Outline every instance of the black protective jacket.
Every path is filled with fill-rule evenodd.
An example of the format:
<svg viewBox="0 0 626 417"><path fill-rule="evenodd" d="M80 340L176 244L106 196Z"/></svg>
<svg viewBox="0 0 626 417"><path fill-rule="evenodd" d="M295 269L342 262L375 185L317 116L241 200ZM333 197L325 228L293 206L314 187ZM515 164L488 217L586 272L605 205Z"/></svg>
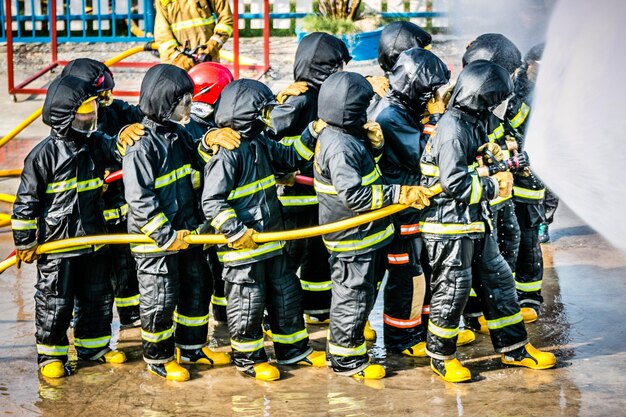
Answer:
<svg viewBox="0 0 626 417"><path fill-rule="evenodd" d="M198 151L198 143L180 126L169 121L172 112L184 95L193 91L193 81L183 70L170 65L160 64L150 69L142 82L140 100L140 106L145 115L142 123L145 127L146 133L145 137L127 150L123 162L125 197L129 205L128 224L128 232L144 234L155 240L156 244L131 245L131 250L135 256L160 256L176 253L164 251L175 239L177 230L195 230L203 221L196 202L198 198L193 186L192 169L203 170L204 162Z"/></svg>
<svg viewBox="0 0 626 417"><path fill-rule="evenodd" d="M315 155L315 187L319 200L319 222L323 224L345 219L395 203L399 198L400 185L385 185L368 144L362 127L366 120L365 110L373 94L373 90L365 78L355 73L344 72L331 75L321 88L319 99L319 117L329 125L320 132ZM327 249L334 255L344 257L371 252L389 243L393 237L394 228L387 217L367 224L328 234L323 236Z"/></svg>
<svg viewBox="0 0 626 417"><path fill-rule="evenodd" d="M76 110L82 102L96 93L92 86L77 78L69 76L58 78L50 85L43 108L43 120L51 129L51 134L34 148L26 158L20 184L13 207L12 226L16 249L28 249L36 244L73 237L106 233L102 209L103 163L120 160L113 138L93 133L90 137L72 130L71 126ZM89 244L49 255L49 257L69 257L99 249Z"/></svg>
<svg viewBox="0 0 626 417"><path fill-rule="evenodd" d="M376 120L381 126L385 140L385 147L378 163L386 183L405 185L419 185L421 176L419 161L429 136L422 133L423 127L420 122L426 106L427 95L448 82L450 73L446 65L432 53L420 48L413 48L401 54L390 76L390 90L383 100L389 102L388 106L379 115ZM399 224L401 234L408 234L409 230L418 230L416 225L419 224L419 211L408 208L394 217Z"/></svg>
<svg viewBox="0 0 626 417"><path fill-rule="evenodd" d="M268 130L268 136L274 140L278 140L285 145L292 146L306 159L310 159L309 153L298 139L307 128L309 123L317 119L319 88L328 77L343 67L351 58L344 42L335 37L325 33L312 33L304 38L298 46L295 57L294 66L294 80L300 82L306 82L309 88L306 92L298 96L291 96L272 110L272 128ZM285 212L301 212L317 205L317 197L312 186L297 184L293 186L280 186L278 191L280 200ZM309 177L313 176L312 162L304 165L300 170L301 174Z"/></svg>
<svg viewBox="0 0 626 417"><path fill-rule="evenodd" d="M229 127L241 134L241 146L231 151L221 148L207 163L204 172L204 190L202 196L202 207L206 217L214 228L225 235L230 243L239 239L249 227L259 232L284 230L280 204L277 197L275 175L296 171L306 161L293 147L285 146L267 138L263 132L264 126L257 116L261 114L262 109L274 101L274 96L267 86L257 81L243 79L231 83L225 87L221 94L215 116L216 123L219 128ZM244 265L279 255L285 243L280 241L259 245L259 249L249 250L233 250L224 245L218 245L218 256L220 261L230 266ZM310 142L307 149L312 154L315 142L313 136L306 136Z"/></svg>
<svg viewBox="0 0 626 417"><path fill-rule="evenodd" d="M478 147L487 141L485 126L489 113L488 109L506 99L512 91L512 83L507 73L502 67L486 61L477 61L465 67L460 75L452 95L449 108L439 121L436 131L431 137L421 158L422 178L422 185L430 187L440 183L443 189L442 193L430 199L431 204L423 210L422 234L427 238L436 239L456 239L462 237L482 237L486 229L485 225L489 218L488 201L494 199L498 193L498 184L494 179L478 176L474 171Z"/></svg>

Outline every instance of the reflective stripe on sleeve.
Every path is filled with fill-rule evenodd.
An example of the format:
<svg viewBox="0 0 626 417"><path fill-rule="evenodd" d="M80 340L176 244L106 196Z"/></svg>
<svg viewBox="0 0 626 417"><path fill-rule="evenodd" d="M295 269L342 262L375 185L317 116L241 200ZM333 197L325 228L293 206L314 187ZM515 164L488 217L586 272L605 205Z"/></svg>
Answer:
<svg viewBox="0 0 626 417"><path fill-rule="evenodd" d="M524 188L517 186L513 186L513 196L520 197L530 199L539 200L544 199L545 195L545 189L536 190Z"/></svg>
<svg viewBox="0 0 626 417"><path fill-rule="evenodd" d="M276 185L274 174L254 182L240 186L231 191L229 195L228 200L232 200L248 196Z"/></svg>
<svg viewBox="0 0 626 417"><path fill-rule="evenodd" d="M148 236L149 236L163 226L168 220L164 213L160 213L156 215L141 228L141 232Z"/></svg>
<svg viewBox="0 0 626 417"><path fill-rule="evenodd" d="M517 128L522 125L527 118L528 115L531 108L523 102L518 112L509 122L512 128Z"/></svg>
<svg viewBox="0 0 626 417"><path fill-rule="evenodd" d="M230 219L235 218L237 217L234 209L230 208L222 211L211 221L211 226L215 227L214 228L219 230L224 223Z"/></svg>
<svg viewBox="0 0 626 417"><path fill-rule="evenodd" d="M243 250L233 250L229 251L217 252L219 261L223 263L230 262L235 262L250 259L273 252L280 250L284 247L285 243L284 241L277 241L259 245L257 249Z"/></svg>

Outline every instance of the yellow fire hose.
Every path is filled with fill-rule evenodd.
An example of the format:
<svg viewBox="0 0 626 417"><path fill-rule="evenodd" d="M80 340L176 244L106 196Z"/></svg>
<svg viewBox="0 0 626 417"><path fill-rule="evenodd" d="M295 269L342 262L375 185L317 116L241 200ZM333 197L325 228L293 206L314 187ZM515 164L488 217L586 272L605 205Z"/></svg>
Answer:
<svg viewBox="0 0 626 417"><path fill-rule="evenodd" d="M273 241L297 240L335 232L368 223L392 215L409 207L399 204L395 204L347 219L323 225L295 230L254 234L253 240L258 243L265 243ZM144 235L134 234L119 234L117 235L109 235L87 236L67 239L59 241L44 243L37 248L37 253L42 254L83 245L126 244L140 244L144 243L153 244L153 240ZM188 244L223 244L227 243L225 236L220 234L207 234L205 235L190 235L184 239ZM0 263L0 273L16 264L16 256L14 255ZM430 189L436 195L442 191L439 184Z"/></svg>

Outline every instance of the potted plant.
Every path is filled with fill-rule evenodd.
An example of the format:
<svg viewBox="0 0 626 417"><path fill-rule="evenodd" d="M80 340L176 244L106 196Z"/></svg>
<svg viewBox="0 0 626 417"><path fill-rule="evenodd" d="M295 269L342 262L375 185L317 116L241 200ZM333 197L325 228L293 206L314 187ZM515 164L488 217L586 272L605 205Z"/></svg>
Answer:
<svg viewBox="0 0 626 417"><path fill-rule="evenodd" d="M319 0L318 7L319 13L306 16L302 21L300 27L296 28L296 34L299 41L310 32L325 32L338 37L345 42L354 60L367 60L376 58L379 38L382 30L382 18L372 10L366 10L360 0Z"/></svg>

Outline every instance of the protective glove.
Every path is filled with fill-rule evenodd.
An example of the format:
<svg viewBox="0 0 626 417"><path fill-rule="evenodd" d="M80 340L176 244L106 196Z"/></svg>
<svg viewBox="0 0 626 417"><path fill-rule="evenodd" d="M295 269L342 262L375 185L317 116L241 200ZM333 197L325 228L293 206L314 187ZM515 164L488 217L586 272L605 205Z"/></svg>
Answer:
<svg viewBox="0 0 626 417"><path fill-rule="evenodd" d="M182 53L179 53L176 57L172 59L171 64L176 66L186 71L187 71L192 68L195 64L194 60L190 57Z"/></svg>
<svg viewBox="0 0 626 417"><path fill-rule="evenodd" d="M140 123L135 123L125 127L119 132L118 137L118 142L126 149L142 138L145 134L145 130L144 126Z"/></svg>
<svg viewBox="0 0 626 417"><path fill-rule="evenodd" d="M206 44L206 54L210 56L210 62L220 62L219 53L223 45L223 43L219 37L212 36Z"/></svg>
<svg viewBox="0 0 626 417"><path fill-rule="evenodd" d="M428 114L432 115L439 114L444 114L446 107L446 105L443 100L438 91L437 91L433 97L427 102L427 110Z"/></svg>
<svg viewBox="0 0 626 417"><path fill-rule="evenodd" d="M299 81L293 83L278 93L276 97L276 101L280 104L283 104L286 99L290 96L298 96L308 91L308 84L303 81Z"/></svg>
<svg viewBox="0 0 626 417"><path fill-rule="evenodd" d="M365 78L371 85L374 91L378 96L383 97L385 96L389 89L389 80L384 76L369 76Z"/></svg>
<svg viewBox="0 0 626 417"><path fill-rule="evenodd" d="M497 180L499 188L499 194L498 192L499 197L505 198L510 197L512 193L513 183L513 176L510 172L507 171L503 172L498 172L491 177Z"/></svg>
<svg viewBox="0 0 626 417"><path fill-rule="evenodd" d="M228 243L228 247L236 250L247 249L249 250L258 248L257 242L254 242L253 237L257 232L253 229L247 228L243 236L233 242Z"/></svg>
<svg viewBox="0 0 626 417"><path fill-rule="evenodd" d="M41 257L41 255L36 253L38 246L37 244L31 248L22 250L16 250L17 266L19 268L22 261L29 264L35 261Z"/></svg>
<svg viewBox="0 0 626 417"><path fill-rule="evenodd" d="M483 154L487 150L491 152L497 161L501 161L505 158L503 152L499 144L493 142L489 142L484 144L479 147L477 151L479 154ZM493 162L490 157L486 156L486 160L488 164L492 164Z"/></svg>
<svg viewBox="0 0 626 417"><path fill-rule="evenodd" d="M295 179L296 175L299 172L292 172L294 173L289 173L283 176L279 177L276 178L276 183L279 185L287 186L291 187L295 185L296 183Z"/></svg>
<svg viewBox="0 0 626 417"><path fill-rule="evenodd" d="M191 232L188 230L179 230L177 231L176 232L176 238L172 244L165 250L170 251L177 251L187 249L189 245L185 240L184 242L184 237L188 236Z"/></svg>
<svg viewBox="0 0 626 417"><path fill-rule="evenodd" d="M384 139L382 130L379 124L372 121L368 121L363 125L363 129L366 131L367 137L373 149L379 150L384 144Z"/></svg>
<svg viewBox="0 0 626 417"><path fill-rule="evenodd" d="M518 145L517 141L512 137L508 135L506 136L505 137L505 142L506 146L509 151L518 151L519 148Z"/></svg>
<svg viewBox="0 0 626 417"><path fill-rule="evenodd" d="M421 186L409 186L403 185L400 189L399 204L407 205L420 210L427 206L431 205L430 204L429 198L435 194L431 190L425 187Z"/></svg>
<svg viewBox="0 0 626 417"><path fill-rule="evenodd" d="M207 132L204 136L203 140L205 145L213 151L213 154L216 154L220 147L230 150L237 149L240 145L240 134L231 128L225 127L227 128L214 129Z"/></svg>
<svg viewBox="0 0 626 417"><path fill-rule="evenodd" d="M318 119L314 121L313 120L312 125L313 129L316 134L318 134L327 126L326 122L321 119Z"/></svg>

